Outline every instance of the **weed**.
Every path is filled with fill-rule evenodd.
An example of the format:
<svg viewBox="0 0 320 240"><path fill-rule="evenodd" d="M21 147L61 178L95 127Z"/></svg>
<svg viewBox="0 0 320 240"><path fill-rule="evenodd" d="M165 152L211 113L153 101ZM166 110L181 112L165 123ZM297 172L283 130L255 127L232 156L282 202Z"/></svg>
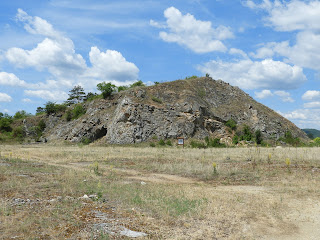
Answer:
<svg viewBox="0 0 320 240"><path fill-rule="evenodd" d="M172 144L171 140L167 140L166 143L167 146L172 146Z"/></svg>
<svg viewBox="0 0 320 240"><path fill-rule="evenodd" d="M152 98L153 101L161 104L163 101L160 99L154 96Z"/></svg>
<svg viewBox="0 0 320 240"><path fill-rule="evenodd" d="M158 143L160 146L165 146L166 143L165 142L163 139L160 139Z"/></svg>
<svg viewBox="0 0 320 240"><path fill-rule="evenodd" d="M218 174L217 169L217 163L215 162L212 163L213 169L213 175L217 175Z"/></svg>
<svg viewBox="0 0 320 240"><path fill-rule="evenodd" d="M109 240L110 239L109 234L104 232L104 231L101 230L99 236L95 239L100 240Z"/></svg>
<svg viewBox="0 0 320 240"><path fill-rule="evenodd" d="M99 171L99 164L96 160L92 165L93 172L97 175L101 175L101 173Z"/></svg>
<svg viewBox="0 0 320 240"><path fill-rule="evenodd" d="M200 89L199 91L198 89L198 94L200 98L202 98L206 96L206 94L205 89Z"/></svg>
<svg viewBox="0 0 320 240"><path fill-rule="evenodd" d="M84 137L81 139L81 143L85 145L87 145L91 143L91 140L89 138L85 137Z"/></svg>
<svg viewBox="0 0 320 240"><path fill-rule="evenodd" d="M286 158L285 162L289 173L290 172L291 172L290 166L291 164L291 160L288 158Z"/></svg>

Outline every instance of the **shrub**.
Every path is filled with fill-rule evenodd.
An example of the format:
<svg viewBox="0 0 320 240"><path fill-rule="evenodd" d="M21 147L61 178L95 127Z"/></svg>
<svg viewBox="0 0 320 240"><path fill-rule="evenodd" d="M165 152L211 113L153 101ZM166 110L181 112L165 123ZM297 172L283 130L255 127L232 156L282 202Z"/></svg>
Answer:
<svg viewBox="0 0 320 240"><path fill-rule="evenodd" d="M188 76L185 78L186 80L195 79L199 77L195 75L194 75L192 76Z"/></svg>
<svg viewBox="0 0 320 240"><path fill-rule="evenodd" d="M239 139L238 135L235 135L232 140L233 144L235 145L239 143Z"/></svg>
<svg viewBox="0 0 320 240"><path fill-rule="evenodd" d="M155 143L150 143L150 147L156 147Z"/></svg>
<svg viewBox="0 0 320 240"><path fill-rule="evenodd" d="M255 140L257 144L261 144L263 140L261 131L260 130L256 130L255 133Z"/></svg>
<svg viewBox="0 0 320 240"><path fill-rule="evenodd" d="M314 141L316 145L320 145L320 137L318 137L314 139Z"/></svg>
<svg viewBox="0 0 320 240"><path fill-rule="evenodd" d="M11 126L10 126L12 122L12 118L8 116L9 117L4 117L0 119L0 130L2 131L11 132L12 130Z"/></svg>
<svg viewBox="0 0 320 240"><path fill-rule="evenodd" d="M131 88L142 86L142 87L146 85L140 80L130 85L130 89Z"/></svg>
<svg viewBox="0 0 320 240"><path fill-rule="evenodd" d="M296 145L300 144L300 140L297 136L295 139L290 131L287 131L285 134L284 138L280 138L279 140L283 141L288 144L298 146Z"/></svg>
<svg viewBox="0 0 320 240"><path fill-rule="evenodd" d="M233 119L232 118L228 120L225 124L225 126L226 126L233 130L236 130L237 126L237 122Z"/></svg>
<svg viewBox="0 0 320 240"><path fill-rule="evenodd" d="M171 146L172 146L172 144L171 140L167 140L166 143L166 145Z"/></svg>
<svg viewBox="0 0 320 240"><path fill-rule="evenodd" d="M43 132L46 127L45 121L42 119L41 119L38 124L38 126L41 132Z"/></svg>
<svg viewBox="0 0 320 240"><path fill-rule="evenodd" d="M244 134L242 137L242 140L251 141L252 139L252 134L250 128L246 125L245 125L243 130Z"/></svg>
<svg viewBox="0 0 320 240"><path fill-rule="evenodd" d="M72 111L70 110L69 109L66 113L65 117L67 121L71 121L72 119Z"/></svg>
<svg viewBox="0 0 320 240"><path fill-rule="evenodd" d="M116 87L116 86L110 83L103 82L98 84L97 85L97 89L102 92L103 98L106 98L111 96L112 92L114 92Z"/></svg>
<svg viewBox="0 0 320 240"><path fill-rule="evenodd" d="M86 110L84 109L82 105L78 105L74 107L72 111L72 119L76 119L80 117L81 115L85 114Z"/></svg>
<svg viewBox="0 0 320 240"><path fill-rule="evenodd" d="M126 86L119 86L118 88L118 92L124 91L128 89L130 87Z"/></svg>
<svg viewBox="0 0 320 240"><path fill-rule="evenodd" d="M85 145L87 145L91 143L91 140L89 138L85 137L84 137L81 139L81 143Z"/></svg>
<svg viewBox="0 0 320 240"><path fill-rule="evenodd" d="M165 141L162 139L160 139L158 143L160 146L165 146Z"/></svg>
<svg viewBox="0 0 320 240"><path fill-rule="evenodd" d="M156 81L155 80L154 85L157 85L161 83Z"/></svg>
<svg viewBox="0 0 320 240"><path fill-rule="evenodd" d="M22 126L20 126L15 128L14 127L12 135L14 138L18 138L22 139L25 135L25 132Z"/></svg>
<svg viewBox="0 0 320 240"><path fill-rule="evenodd" d="M158 98L153 96L152 99L153 101L161 104L162 102L162 100Z"/></svg>
<svg viewBox="0 0 320 240"><path fill-rule="evenodd" d="M13 119L14 119L16 120L25 118L32 115L30 113L26 113L26 111L22 110L17 112L16 112L14 116L13 115Z"/></svg>

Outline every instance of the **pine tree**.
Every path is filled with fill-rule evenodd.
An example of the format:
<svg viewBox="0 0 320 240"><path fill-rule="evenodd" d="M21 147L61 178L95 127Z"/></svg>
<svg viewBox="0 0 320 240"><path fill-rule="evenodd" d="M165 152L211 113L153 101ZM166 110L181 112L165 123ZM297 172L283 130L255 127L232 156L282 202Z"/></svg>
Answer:
<svg viewBox="0 0 320 240"><path fill-rule="evenodd" d="M69 98L67 100L68 105L74 104L78 103L83 102L86 97L86 95L83 88L79 85L78 85L73 88L73 89L69 91Z"/></svg>

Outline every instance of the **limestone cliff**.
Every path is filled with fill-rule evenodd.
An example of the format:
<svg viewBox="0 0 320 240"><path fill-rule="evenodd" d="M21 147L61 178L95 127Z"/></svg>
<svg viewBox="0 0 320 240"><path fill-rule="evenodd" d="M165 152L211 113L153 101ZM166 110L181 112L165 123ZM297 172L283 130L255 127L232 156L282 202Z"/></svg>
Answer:
<svg viewBox="0 0 320 240"><path fill-rule="evenodd" d="M307 139L306 134L289 121L272 110L256 101L243 91L222 81L204 77L195 79L173 81L148 87L137 87L113 95L112 99L98 99L85 103L86 114L75 120L67 122L61 115L51 115L46 119L47 127L44 133L47 140L65 140L73 142L78 142L85 138L95 140L105 136L108 143L119 144L135 143L149 140L155 136L162 139L179 137L192 138L203 138L207 136L226 137L231 135L225 126L225 122L232 118L237 122L239 126L246 124L254 131L259 129L265 138L279 138L287 131L291 131L293 136Z"/></svg>

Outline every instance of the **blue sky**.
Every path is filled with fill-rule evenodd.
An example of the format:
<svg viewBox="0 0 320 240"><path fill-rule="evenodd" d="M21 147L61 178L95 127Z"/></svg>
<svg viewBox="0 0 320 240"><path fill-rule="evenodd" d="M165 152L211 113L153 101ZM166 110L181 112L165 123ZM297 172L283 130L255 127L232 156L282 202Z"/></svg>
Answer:
<svg viewBox="0 0 320 240"><path fill-rule="evenodd" d="M69 91L76 85L82 85L86 92L95 91L97 83L105 81L120 85L127 85L139 80L149 84L180 79L193 75L203 76L207 73L215 79L221 79L244 90L258 101L273 109L292 121L300 128L320 128L320 23L320 1L240 0L138 0L134 1L122 0L99 1L95 0L55 0L33 1L11 0L13 1L0 1L0 111L13 115L16 111L25 110L33 114L38 106L43 106L47 101L62 102L67 99Z"/></svg>

